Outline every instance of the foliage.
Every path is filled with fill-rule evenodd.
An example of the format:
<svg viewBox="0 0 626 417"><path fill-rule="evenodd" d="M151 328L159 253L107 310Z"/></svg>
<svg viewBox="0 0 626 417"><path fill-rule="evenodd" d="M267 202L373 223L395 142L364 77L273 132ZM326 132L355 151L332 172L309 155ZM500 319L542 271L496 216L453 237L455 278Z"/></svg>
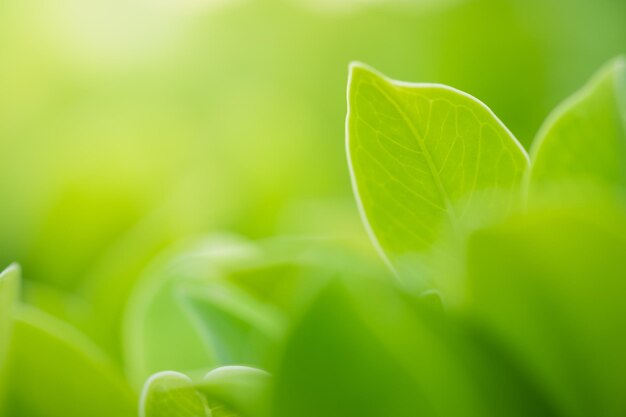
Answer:
<svg viewBox="0 0 626 417"><path fill-rule="evenodd" d="M0 69L0 136L11 139L0 143L0 262L16 262L0 273L0 417L138 416L142 417L475 416L622 416L626 414L626 302L626 59L616 57L549 115L533 141L529 138L548 109L594 65L623 49L625 5L605 0L600 7L576 0L339 1L267 0L152 3L60 0L54 9L30 1L0 4L0 58L13 64ZM340 142L345 63L356 56L407 79L435 79L446 84L399 82L360 62L349 65L345 130L347 167ZM580 29L586 21L600 38L591 45Z"/></svg>

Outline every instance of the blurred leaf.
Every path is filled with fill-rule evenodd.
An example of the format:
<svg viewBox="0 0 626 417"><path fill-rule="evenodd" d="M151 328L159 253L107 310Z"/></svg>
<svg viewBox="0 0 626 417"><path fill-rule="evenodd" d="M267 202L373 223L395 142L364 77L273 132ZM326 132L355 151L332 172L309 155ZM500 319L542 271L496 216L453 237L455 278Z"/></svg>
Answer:
<svg viewBox="0 0 626 417"><path fill-rule="evenodd" d="M147 381L144 387L141 400L139 417L212 417L205 399L195 388L191 379L185 375L177 372L169 371L165 371L154 375Z"/></svg>
<svg viewBox="0 0 626 417"><path fill-rule="evenodd" d="M324 290L293 330L277 372L272 417L310 417L322 415L328 417L411 416L537 416L552 415L534 391L500 351L479 339L473 332L458 326L441 312L416 299L408 299L385 286L361 284L350 287L336 282Z"/></svg>
<svg viewBox="0 0 626 417"><path fill-rule="evenodd" d="M206 348L212 353L216 364L220 366L238 364L254 366L262 366L266 364L268 356L277 348L284 327L283 318L279 311L256 300L242 291L224 281L215 281L199 285L188 285L180 287L181 301L206 344Z"/></svg>
<svg viewBox="0 0 626 417"><path fill-rule="evenodd" d="M152 376L146 383L142 397L140 409L140 417L249 417L261 415L265 402L270 380L270 375L258 369L240 366L229 366L215 369L210 372L200 381L194 382L184 374L170 371L161 372Z"/></svg>
<svg viewBox="0 0 626 417"><path fill-rule="evenodd" d="M7 377L6 372L8 368L7 360L13 331L13 316L15 307L17 303L21 277L21 271L19 265L13 264L0 273L0 415L3 415L4 408Z"/></svg>
<svg viewBox="0 0 626 417"><path fill-rule="evenodd" d="M197 389L204 394L210 404L213 417L225 417L229 416L252 417L263 415L267 405L266 401L271 379L270 374L259 369L242 366L228 366L215 369L208 373L202 381L196 384Z"/></svg>
<svg viewBox="0 0 626 417"><path fill-rule="evenodd" d="M579 416L623 416L626 412L626 400L622 392L626 383L626 308L624 302L626 291L624 264L626 257L626 210L606 196L602 199L591 195L585 205L568 207L556 206L540 210L532 209L528 214L516 216L503 224L476 233L471 237L468 248L467 305L511 353L532 378L534 382L559 405L560 415Z"/></svg>
<svg viewBox="0 0 626 417"><path fill-rule="evenodd" d="M507 129L487 107L475 98L447 86L432 84L409 84L391 80L361 64L352 64L348 88L347 147L354 188L366 223L371 231L372 238L396 269L401 269L405 258L431 252L445 230L459 231L464 217L477 197L495 203L497 192L508 191L505 206L511 207L516 196L514 192L528 164L525 151ZM429 283L422 283L422 287L430 287Z"/></svg>
<svg viewBox="0 0 626 417"><path fill-rule="evenodd" d="M553 182L562 183L568 181L601 183L624 188L626 184L626 59L620 57L607 65L595 75L589 83L558 107L546 121L533 145L532 154L532 168L530 172L530 184L532 188Z"/></svg>
<svg viewBox="0 0 626 417"><path fill-rule="evenodd" d="M140 386L151 375L160 371L173 370L182 372L207 371L218 366L233 365L247 365L265 368L268 361L274 359L276 342L283 336L285 318L298 313L326 281L340 271L377 271L384 268L337 242L318 239L277 238L254 242L234 236L214 236L172 251L149 269L135 290L128 304L124 327L124 334L127 372L134 385Z"/></svg>
<svg viewBox="0 0 626 417"><path fill-rule="evenodd" d="M232 316L232 306L249 309L239 300L243 297L256 305L264 304L256 299L265 292L271 292L286 275L280 269L284 260L279 261L265 247L235 236L215 236L173 251L151 267L134 292L128 304L124 327L126 350L126 363L129 376L136 385L142 384L149 375L165 370L187 371L206 370L222 365L243 364L239 355L232 356L223 346L232 347L233 335L239 334L228 327L207 322L207 317L201 317L198 309L212 308L211 317L232 320L239 312ZM204 298L198 294L198 301L190 305L188 297L182 297L183 293L188 296L192 288L199 292L216 291L212 296L209 292ZM255 346L242 346L240 353L246 350L254 351ZM211 304L211 296L216 300L221 296L221 304ZM261 291L246 293L244 289L257 289ZM237 285L227 283L231 278ZM248 311L246 319L252 316ZM255 316L253 323L259 322Z"/></svg>
<svg viewBox="0 0 626 417"><path fill-rule="evenodd" d="M164 370L188 371L205 368L209 369L214 366L214 358L180 303L176 288L183 282L205 282L219 278L221 263L244 261L249 256L250 246L235 238L225 237L216 237L208 241L179 251L174 250L174 254L166 254L149 269L134 290L129 300L125 314L124 323L125 361L128 374L133 384L140 386L148 376Z"/></svg>
<svg viewBox="0 0 626 417"><path fill-rule="evenodd" d="M22 307L17 313L11 346L7 416L49 417L83 417L112 416L129 417L136 414L135 397L121 376L98 348L73 328L31 307Z"/></svg>

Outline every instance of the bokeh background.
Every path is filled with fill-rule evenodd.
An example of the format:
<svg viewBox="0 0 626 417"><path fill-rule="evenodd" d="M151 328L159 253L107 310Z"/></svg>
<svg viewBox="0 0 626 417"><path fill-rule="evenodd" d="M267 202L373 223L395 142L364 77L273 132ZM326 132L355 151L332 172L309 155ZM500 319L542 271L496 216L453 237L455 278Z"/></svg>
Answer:
<svg viewBox="0 0 626 417"><path fill-rule="evenodd" d="M361 60L400 80L445 83L468 92L486 102L527 148L550 109L581 85L606 60L626 50L626 3L622 0L53 0L3 0L0 4L0 266L17 260L25 271L27 300L80 325L88 306L118 298L121 304L148 262L171 245L196 236L227 230L252 238L283 235L348 236L366 241L351 193L344 152L345 86L349 61ZM115 347L115 330L82 324L93 339Z"/></svg>

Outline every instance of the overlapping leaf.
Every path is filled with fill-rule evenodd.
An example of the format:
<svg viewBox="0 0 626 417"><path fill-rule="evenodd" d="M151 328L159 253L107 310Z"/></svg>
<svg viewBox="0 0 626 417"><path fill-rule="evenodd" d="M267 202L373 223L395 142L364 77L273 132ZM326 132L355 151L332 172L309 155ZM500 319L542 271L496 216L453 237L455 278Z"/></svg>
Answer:
<svg viewBox="0 0 626 417"><path fill-rule="evenodd" d="M139 386L152 374L166 370L189 372L229 365L246 365L264 368L268 361L275 355L285 327L285 318L299 309L327 279L341 269L373 270L382 269L376 262L372 262L338 244L308 239L270 239L256 243L241 238L219 236L197 243L155 265L135 292L128 306L125 330L127 367L134 384Z"/></svg>
<svg viewBox="0 0 626 417"><path fill-rule="evenodd" d="M144 387L140 408L140 417L250 417L263 416L265 412L267 395L271 378L269 374L258 369L240 366L229 366L215 369L207 374L203 379L195 382L184 374L168 371L156 374L150 378Z"/></svg>
<svg viewBox="0 0 626 417"><path fill-rule="evenodd" d="M196 390L191 379L185 375L177 372L169 371L165 371L154 375L145 383L141 400L139 417L212 417L209 407L205 398L199 393Z"/></svg>

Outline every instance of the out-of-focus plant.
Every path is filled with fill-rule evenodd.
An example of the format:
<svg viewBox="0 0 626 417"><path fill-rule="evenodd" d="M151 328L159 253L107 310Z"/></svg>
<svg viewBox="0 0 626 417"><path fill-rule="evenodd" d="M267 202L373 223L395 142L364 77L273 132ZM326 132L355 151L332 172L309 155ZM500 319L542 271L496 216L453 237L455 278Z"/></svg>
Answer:
<svg viewBox="0 0 626 417"><path fill-rule="evenodd" d="M626 142L626 64L622 57L607 65L579 92L555 110L539 133L529 165L524 150L489 110L476 99L442 85L397 83L361 65L353 65L348 92L348 151L356 194L374 241L400 279L419 295L434 291L442 298L445 313L411 296L337 286L324 291L295 328L278 369L272 416L313 415L321 408L326 415L463 416L533 415L618 416L626 411L626 403L618 388L623 385L626 363L620 354L626 348L623 259L626 254L626 211L623 182Z"/></svg>
<svg viewBox="0 0 626 417"><path fill-rule="evenodd" d="M624 384L623 258L626 253L626 222L623 203L626 163L624 62L616 59L547 119L527 155L530 139L548 109L599 62L624 49L626 5L616 1L550 0L348 1L266 0L146 1L62 0L52 3L10 0L0 4L0 62L0 109L0 262L20 261L26 280L15 265L0 274L0 415L34 417L135 415L156 416L198 416L417 415L623 415L626 409L619 390ZM344 68L356 57L405 79L439 80L485 99L510 129L476 98L446 86L396 82L362 64L353 64L349 86L348 151L354 189L363 219L381 259L373 255L348 197L349 183L341 148ZM312 238L248 239L213 233L225 229L254 238L277 234L330 236L323 240Z"/></svg>
<svg viewBox="0 0 626 417"><path fill-rule="evenodd" d="M224 383L240 394L227 407L236 416L377 416L381 415L404 416L550 416L623 415L626 405L619 388L624 385L626 316L623 302L625 290L623 260L626 255L626 210L621 172L626 142L626 65L621 57L606 66L578 93L558 108L542 127L530 160L514 137L485 105L464 93L442 85L397 83L358 63L352 66L348 91L347 146L356 195L375 243L402 284L398 287L375 271L345 270L323 287L287 332L273 361L255 363L276 375L259 385L252 369L248 386L245 371L235 384ZM224 406L203 388L202 378L191 380L175 374L156 375L145 389L143 407L156 417L185 404L205 404L204 415L211 415L209 402ZM196 318L210 326L220 321L202 311ZM240 346L264 346L260 339Z"/></svg>

